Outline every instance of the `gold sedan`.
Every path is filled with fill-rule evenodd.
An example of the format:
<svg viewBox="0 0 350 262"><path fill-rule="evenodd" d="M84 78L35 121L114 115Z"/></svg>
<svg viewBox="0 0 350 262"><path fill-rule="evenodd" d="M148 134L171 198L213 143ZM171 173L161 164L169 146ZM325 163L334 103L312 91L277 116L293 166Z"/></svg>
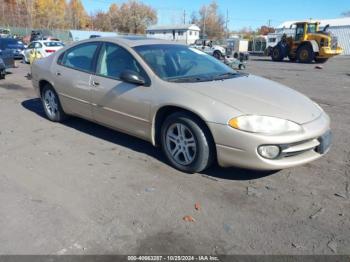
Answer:
<svg viewBox="0 0 350 262"><path fill-rule="evenodd" d="M236 72L214 58L194 48L166 41L136 37L122 37L118 38L98 38L83 41L67 47L48 57L36 61L32 67L33 85L42 101L47 116L51 121L62 122L68 115L78 116L151 142L155 146L161 146L170 164L181 171L193 173L202 171L216 161L223 167L234 166L264 170L281 169L310 162L324 155L329 149L331 142L330 121L325 112L316 104L305 96L285 86L256 76Z"/></svg>

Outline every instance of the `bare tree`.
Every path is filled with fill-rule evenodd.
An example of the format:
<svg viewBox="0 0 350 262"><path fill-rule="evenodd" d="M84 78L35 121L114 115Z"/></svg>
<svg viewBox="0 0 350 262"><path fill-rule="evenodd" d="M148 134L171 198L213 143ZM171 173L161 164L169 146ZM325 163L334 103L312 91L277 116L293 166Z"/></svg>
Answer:
<svg viewBox="0 0 350 262"><path fill-rule="evenodd" d="M202 34L209 37L210 38L218 39L223 37L225 31L224 28L224 19L223 15L219 13L218 5L214 0L209 6L203 5L205 6L202 6L199 12L200 16L200 26L202 30Z"/></svg>
<svg viewBox="0 0 350 262"><path fill-rule="evenodd" d="M153 8L142 3L134 0L130 0L130 1L121 5L119 13L120 21L120 25L117 30L124 32L137 34L140 33L144 33L146 29L149 25L155 24L157 21L157 13Z"/></svg>

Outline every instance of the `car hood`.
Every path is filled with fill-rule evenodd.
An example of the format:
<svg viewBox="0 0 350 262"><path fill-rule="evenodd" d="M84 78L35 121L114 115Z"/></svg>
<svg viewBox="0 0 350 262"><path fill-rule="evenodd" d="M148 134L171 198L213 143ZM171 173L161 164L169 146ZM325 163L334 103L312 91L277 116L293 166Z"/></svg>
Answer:
<svg viewBox="0 0 350 262"><path fill-rule="evenodd" d="M259 77L252 75L248 75L230 79L208 82L204 82L185 84L191 90L230 106L238 110L244 114L253 115L260 115L276 117L293 121L299 124L303 124L311 121L319 117L322 112L316 104L304 95L296 91L281 84Z"/></svg>

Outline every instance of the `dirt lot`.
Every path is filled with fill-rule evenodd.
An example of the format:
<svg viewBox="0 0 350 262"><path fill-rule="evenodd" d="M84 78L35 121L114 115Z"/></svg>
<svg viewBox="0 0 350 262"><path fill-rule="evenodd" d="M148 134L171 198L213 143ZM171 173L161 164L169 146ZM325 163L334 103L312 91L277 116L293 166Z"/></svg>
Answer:
<svg viewBox="0 0 350 262"><path fill-rule="evenodd" d="M71 119L65 124L54 124L44 118L42 108L25 76L29 68L21 63L0 85L0 254L209 254L350 254L350 58L342 57L331 60L321 69L315 69L315 65L303 65L286 62L278 63L253 56L246 71L286 84L307 95L319 103L331 117L334 134L334 144L330 153L323 158L307 165L270 174L234 169L223 169L215 167L202 174L188 175L177 171L167 165L159 150L140 140L79 119ZM188 214L196 219L195 224L182 220ZM198 212L194 206L198 202L202 206Z"/></svg>

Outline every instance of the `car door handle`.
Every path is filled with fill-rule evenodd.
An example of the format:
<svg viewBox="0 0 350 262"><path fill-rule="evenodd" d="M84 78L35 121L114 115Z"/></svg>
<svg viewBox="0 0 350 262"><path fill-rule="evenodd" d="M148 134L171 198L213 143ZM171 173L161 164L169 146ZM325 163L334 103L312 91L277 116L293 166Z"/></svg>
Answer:
<svg viewBox="0 0 350 262"><path fill-rule="evenodd" d="M61 73L60 72L56 72L57 77L58 76L61 76Z"/></svg>
<svg viewBox="0 0 350 262"><path fill-rule="evenodd" d="M92 85L95 86L99 86L101 84L99 82L93 81L92 80Z"/></svg>

